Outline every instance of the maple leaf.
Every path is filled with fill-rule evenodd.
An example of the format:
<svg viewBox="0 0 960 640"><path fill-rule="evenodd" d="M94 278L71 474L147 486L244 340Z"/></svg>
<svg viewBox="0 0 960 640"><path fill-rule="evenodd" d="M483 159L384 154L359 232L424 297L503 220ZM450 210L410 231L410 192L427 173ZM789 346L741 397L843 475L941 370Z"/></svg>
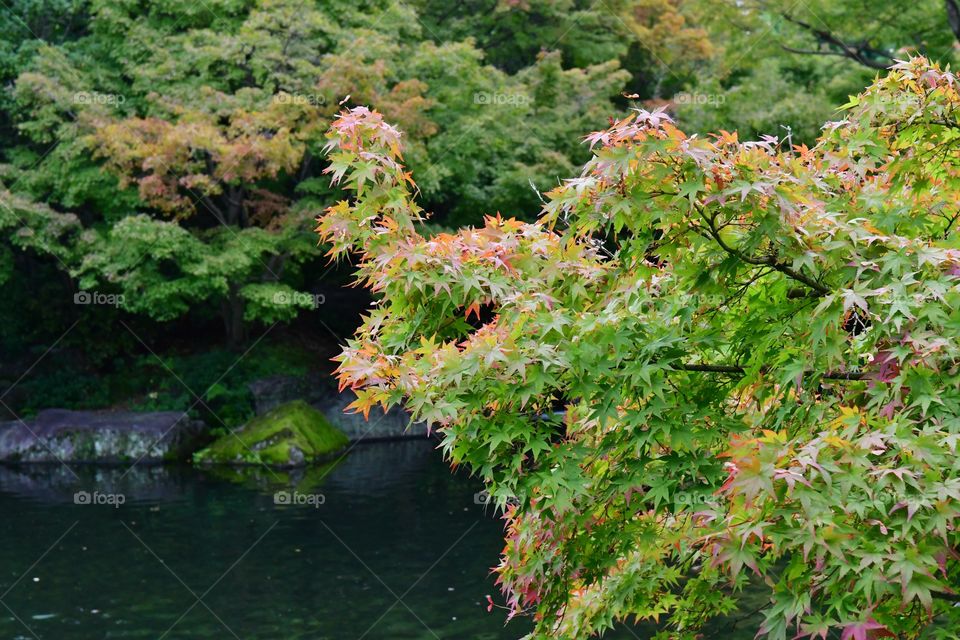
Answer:
<svg viewBox="0 0 960 640"><path fill-rule="evenodd" d="M843 630L841 634L841 640L869 640L875 636L869 632L875 631L886 631L886 627L876 621L872 617L866 620L854 623L849 623L843 626Z"/></svg>

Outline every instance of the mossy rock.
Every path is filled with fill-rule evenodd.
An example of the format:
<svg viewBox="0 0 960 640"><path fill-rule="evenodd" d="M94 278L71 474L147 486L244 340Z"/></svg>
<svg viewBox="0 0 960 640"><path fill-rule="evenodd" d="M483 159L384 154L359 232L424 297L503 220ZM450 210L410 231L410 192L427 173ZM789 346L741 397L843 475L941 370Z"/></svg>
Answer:
<svg viewBox="0 0 960 640"><path fill-rule="evenodd" d="M295 401L277 407L264 415L256 418L232 433L222 436L209 446L194 455L194 462L201 464L254 464L285 468L301 466L329 459L347 447L349 440L343 433L329 422L324 415L303 401Z"/></svg>

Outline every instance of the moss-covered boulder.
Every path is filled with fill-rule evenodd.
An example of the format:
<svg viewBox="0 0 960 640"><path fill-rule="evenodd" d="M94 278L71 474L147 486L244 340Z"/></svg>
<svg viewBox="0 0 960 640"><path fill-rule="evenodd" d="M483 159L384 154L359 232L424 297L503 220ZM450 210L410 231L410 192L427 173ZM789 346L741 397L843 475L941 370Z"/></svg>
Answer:
<svg viewBox="0 0 960 640"><path fill-rule="evenodd" d="M295 401L277 407L230 434L223 435L209 446L194 455L194 461L200 464L262 464L278 467L295 467L329 459L346 448L349 442L347 437L329 422L323 414L302 401Z"/></svg>

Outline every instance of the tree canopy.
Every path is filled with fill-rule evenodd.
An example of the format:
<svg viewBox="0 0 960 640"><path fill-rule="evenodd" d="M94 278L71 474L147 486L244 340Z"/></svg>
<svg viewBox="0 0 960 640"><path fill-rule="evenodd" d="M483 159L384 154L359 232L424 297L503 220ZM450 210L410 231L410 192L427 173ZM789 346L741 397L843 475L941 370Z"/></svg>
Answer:
<svg viewBox="0 0 960 640"><path fill-rule="evenodd" d="M639 110L586 137L593 154L580 173L549 192L539 218L531 223L496 215L456 233L426 233L413 179L401 162L402 136L381 114L359 106L339 115L328 134L332 179L353 194L321 215L318 230L333 257L357 259L357 278L379 297L339 359L340 383L357 391L356 411L402 403L440 432L445 456L481 476L505 515L507 539L497 571L511 615L532 614L537 625L532 637L586 638L626 619L660 620L663 638L694 638L708 619L732 612L745 585L760 585L770 593L757 634L771 638L919 637L924 631L956 638L957 614L960 404L960 235L960 79L921 57L900 63L851 102L812 148L773 137L742 142L735 133L688 137L664 112Z"/></svg>
<svg viewBox="0 0 960 640"><path fill-rule="evenodd" d="M221 317L225 338L234 345L243 341L249 324L290 320L312 305L309 287L323 271L308 214L337 196L318 176L323 135L340 105L372 104L409 133L408 156L422 177L421 188L446 226L481 220L481 209L537 203L537 189L546 190L584 161L587 153L564 133L567 127L589 128L604 120L631 76L620 67L629 45L607 46L569 67L547 41L502 68L492 64L462 29L427 26L413 5L388 1L304 3L286 0L189 2L50 1L39 4L18 3L0 8L0 19L12 36L0 46L0 73L8 87L0 102L4 233L0 270L16 285L45 273L68 288L54 295L68 301L76 290L100 290L122 295L124 310L164 324L189 315ZM31 216L70 216L71 225L33 225ZM27 233L38 236L28 247L21 239ZM572 29L576 23L561 21L556 28ZM547 3L558 20L562 9Z"/></svg>
<svg viewBox="0 0 960 640"><path fill-rule="evenodd" d="M596 129L634 105L666 109L686 132L739 131L741 136L777 135L812 145L824 120L895 57L917 52L948 62L954 57L953 2L871 3L708 2L697 0L472 0L454 3L429 0L302 3L288 0L216 0L195 6L187 2L76 0L11 1L1 6L0 77L7 89L0 97L0 205L10 204L0 255L13 293L0 306L0 315L12 327L23 304L57 309L78 290L101 290L124 296L123 310L160 329L177 320L219 323L228 343L241 343L252 326L292 320L311 307L309 291L325 271L308 230L310 213L340 196L319 178L322 135L341 106L370 105L407 133L406 159L434 223L447 228L480 223L484 214L502 211L522 216L535 211L541 194L576 172L591 154L571 133ZM27 247L14 238L30 226L10 214L32 204L36 211L73 216L71 231ZM21 346L37 328L23 325L12 332Z"/></svg>

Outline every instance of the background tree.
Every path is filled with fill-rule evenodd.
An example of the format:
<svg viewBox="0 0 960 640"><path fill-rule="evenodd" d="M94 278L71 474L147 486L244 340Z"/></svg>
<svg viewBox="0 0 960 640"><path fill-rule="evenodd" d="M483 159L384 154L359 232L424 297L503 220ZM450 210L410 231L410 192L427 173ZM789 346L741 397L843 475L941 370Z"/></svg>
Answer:
<svg viewBox="0 0 960 640"><path fill-rule="evenodd" d="M893 2L792 2L775 0L743 2L693 2L685 12L707 31L716 51L709 61L709 69L688 86L675 111L685 128L692 131L738 130L742 136L776 135L812 145L820 133L820 123L836 118L835 109L898 59L920 54L945 63L954 61L957 39L950 22L953 1L929 0L911 3Z"/></svg>
<svg viewBox="0 0 960 640"><path fill-rule="evenodd" d="M845 3L815 2L792 5L786 2L763 0L746 6L749 11L755 11L779 31L777 42L785 51L805 55L842 57L873 70L885 70L906 54L920 53L939 59L949 57L956 44L959 33L954 28L957 6L954 0L930 0L906 4L891 2L851 2Z"/></svg>
<svg viewBox="0 0 960 640"><path fill-rule="evenodd" d="M325 272L306 211L328 204L335 193L317 177L323 134L339 104L374 104L408 132L409 159L425 177L421 188L447 225L476 221L487 206L515 209L537 203L536 189L547 190L585 158L586 150L563 133L570 122L585 130L604 120L630 76L618 69L617 53L597 54L581 67L564 67L559 52L531 56L516 73L487 65L482 51L450 30L434 39L411 5L381 0L360 3L243 2L220 0L198 7L185 2L142 2L122 4L97 0L3 7L2 18L13 36L0 50L0 71L10 86L0 105L4 162L0 176L13 198L44 203L53 211L74 215L82 232L71 234L69 251L58 260L36 254L10 263L22 282L42 264L44 273L59 272L56 288L33 289L69 302L78 288L123 294L123 308L162 326L183 318L218 318L227 343L240 344L252 324L290 320L313 305L312 288ZM12 217L6 232L11 237L24 229ZM6 254L22 252L14 240L5 238ZM12 304L3 314L19 313ZM37 302L60 307L56 300Z"/></svg>

